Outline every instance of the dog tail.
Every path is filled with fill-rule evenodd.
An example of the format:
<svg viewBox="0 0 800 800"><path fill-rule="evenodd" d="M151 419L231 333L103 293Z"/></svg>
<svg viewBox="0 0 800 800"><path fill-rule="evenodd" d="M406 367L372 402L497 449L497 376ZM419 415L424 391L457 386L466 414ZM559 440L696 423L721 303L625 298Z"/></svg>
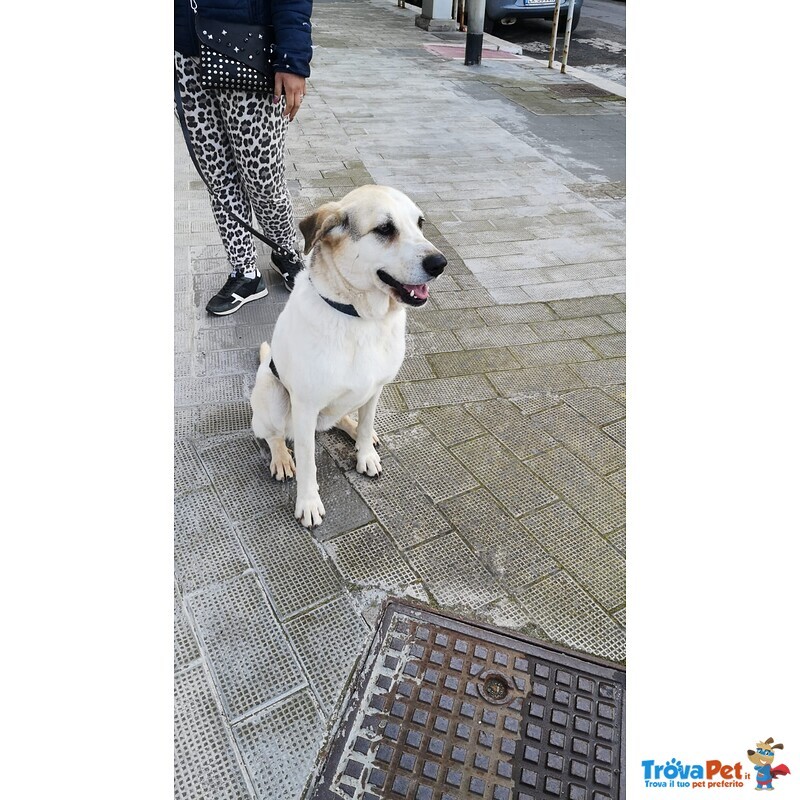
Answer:
<svg viewBox="0 0 800 800"><path fill-rule="evenodd" d="M271 350L270 346L268 342L263 342L260 346L259 354L260 358L260 363L264 363L269 360Z"/></svg>

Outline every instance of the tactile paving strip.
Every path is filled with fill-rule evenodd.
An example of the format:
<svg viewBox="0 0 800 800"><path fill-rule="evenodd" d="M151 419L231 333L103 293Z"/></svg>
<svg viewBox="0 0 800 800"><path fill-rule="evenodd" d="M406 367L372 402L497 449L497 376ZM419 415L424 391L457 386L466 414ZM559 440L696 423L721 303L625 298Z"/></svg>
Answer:
<svg viewBox="0 0 800 800"><path fill-rule="evenodd" d="M392 599L386 607L372 646L319 766L310 800L400 800L544 800L551 797L572 800L618 800L623 797L625 672L615 665L584 657Z"/></svg>

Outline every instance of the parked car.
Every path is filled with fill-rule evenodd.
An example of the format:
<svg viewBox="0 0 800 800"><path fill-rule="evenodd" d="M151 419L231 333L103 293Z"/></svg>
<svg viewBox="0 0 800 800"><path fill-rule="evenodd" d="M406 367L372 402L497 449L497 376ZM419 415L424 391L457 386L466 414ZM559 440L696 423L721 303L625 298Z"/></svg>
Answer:
<svg viewBox="0 0 800 800"><path fill-rule="evenodd" d="M500 34L503 28L508 28L528 19L539 19L552 21L555 9L555 0L486 0L484 30L490 34ZM559 15L559 32L563 33L566 27L569 0L562 0ZM575 0L573 10L572 31L578 27L583 0Z"/></svg>

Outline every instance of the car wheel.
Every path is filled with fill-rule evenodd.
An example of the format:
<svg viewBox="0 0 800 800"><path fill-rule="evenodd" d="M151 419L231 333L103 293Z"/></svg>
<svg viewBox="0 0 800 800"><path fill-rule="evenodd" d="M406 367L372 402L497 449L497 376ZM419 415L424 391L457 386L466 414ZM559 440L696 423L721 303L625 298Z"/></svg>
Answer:
<svg viewBox="0 0 800 800"><path fill-rule="evenodd" d="M490 35L494 34L499 25L495 20L492 20L485 16L484 23L484 32Z"/></svg>
<svg viewBox="0 0 800 800"><path fill-rule="evenodd" d="M567 9L563 7L559 16L558 31L560 35L564 35L566 30L567 18ZM573 10L572 31L574 32L578 26L580 19L580 11L576 10Z"/></svg>

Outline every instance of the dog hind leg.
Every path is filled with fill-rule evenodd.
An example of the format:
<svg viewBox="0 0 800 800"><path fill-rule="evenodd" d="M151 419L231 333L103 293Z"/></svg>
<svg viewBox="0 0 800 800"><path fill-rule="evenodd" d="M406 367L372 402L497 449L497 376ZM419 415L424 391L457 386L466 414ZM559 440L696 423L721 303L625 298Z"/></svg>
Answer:
<svg viewBox="0 0 800 800"><path fill-rule="evenodd" d="M336 428L344 432L355 442L357 438L357 423L350 415L345 415L333 426ZM381 441L373 429L372 434L373 445L379 445Z"/></svg>
<svg viewBox="0 0 800 800"><path fill-rule="evenodd" d="M256 438L266 440L271 453L270 474L280 481L295 476L295 465L285 440L287 428L290 423L291 406L288 393L284 386L278 381L269 369L268 364L270 349L268 343L263 343L260 350L261 362L255 386L250 399L253 415L251 425Z"/></svg>

